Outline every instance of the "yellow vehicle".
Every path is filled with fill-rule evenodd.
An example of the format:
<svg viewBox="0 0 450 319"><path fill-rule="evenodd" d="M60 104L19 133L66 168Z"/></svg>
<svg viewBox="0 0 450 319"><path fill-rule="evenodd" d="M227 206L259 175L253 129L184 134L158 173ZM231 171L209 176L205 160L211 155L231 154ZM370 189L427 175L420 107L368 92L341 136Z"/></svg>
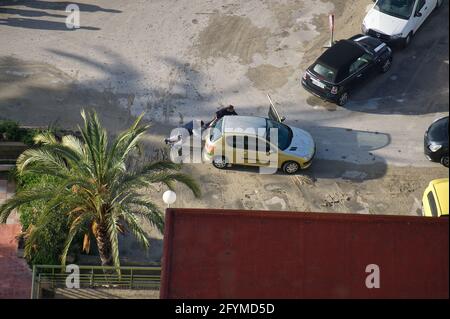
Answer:
<svg viewBox="0 0 450 319"><path fill-rule="evenodd" d="M449 213L449 178L443 178L441 179L432 180L429 184L424 193L422 201L422 212L423 216L432 217L439 217L444 216L448 217Z"/></svg>
<svg viewBox="0 0 450 319"><path fill-rule="evenodd" d="M311 135L307 132L298 128L286 125L282 123L282 119L277 117L267 118L251 116L225 116L214 124L211 128L210 134L206 137L206 142L203 157L205 161L210 162L217 168L222 169L232 164L236 164L248 166L271 167L276 170L281 168L286 174L293 174L302 169L306 169L311 165L315 152L315 144ZM277 138L274 138L275 134L274 129L277 133Z"/></svg>

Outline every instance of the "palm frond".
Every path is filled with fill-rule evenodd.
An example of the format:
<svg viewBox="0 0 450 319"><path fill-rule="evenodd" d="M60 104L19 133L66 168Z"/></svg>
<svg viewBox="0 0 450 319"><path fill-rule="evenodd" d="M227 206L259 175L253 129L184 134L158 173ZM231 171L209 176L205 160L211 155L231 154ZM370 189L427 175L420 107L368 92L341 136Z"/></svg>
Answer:
<svg viewBox="0 0 450 319"><path fill-rule="evenodd" d="M131 231L138 241L142 244L144 248L148 248L150 245L145 232L140 225L140 224L136 217L132 214L122 214L122 217L127 224L127 228Z"/></svg>
<svg viewBox="0 0 450 319"><path fill-rule="evenodd" d="M6 223L7 219L13 210L23 205L39 200L48 200L52 198L55 194L53 189L48 190L46 189L34 189L32 190L22 191L16 194L11 198L7 200L0 207L0 223Z"/></svg>
<svg viewBox="0 0 450 319"><path fill-rule="evenodd" d="M33 140L35 144L39 144L48 145L56 144L58 143L54 134L49 131L45 131L43 132L42 132L33 137Z"/></svg>
<svg viewBox="0 0 450 319"><path fill-rule="evenodd" d="M72 221L67 238L65 242L64 248L61 254L61 263L64 267L66 263L66 261L67 255L72 243L75 236L77 235L84 225L84 223L89 222L91 217L93 217L89 214L85 214L87 215L82 215Z"/></svg>
<svg viewBox="0 0 450 319"><path fill-rule="evenodd" d="M164 229L164 219L163 214L160 210L155 204L150 201L146 200L142 198L128 198L121 204L124 208L124 211L137 215L144 217L150 224L156 228L162 233Z"/></svg>
<svg viewBox="0 0 450 319"><path fill-rule="evenodd" d="M113 264L116 268L120 267L119 251L118 240L118 228L119 222L117 214L113 211L112 211L107 221L108 223L108 235L111 245L111 256L113 260ZM120 276L120 269L118 269L119 274Z"/></svg>
<svg viewBox="0 0 450 319"><path fill-rule="evenodd" d="M68 136L63 136L61 144L69 149L70 149L76 153L80 157L78 158L82 158L85 156L83 143L76 137L71 135L66 135Z"/></svg>
<svg viewBox="0 0 450 319"><path fill-rule="evenodd" d="M29 149L25 151L18 157L16 166L20 175L29 167L34 166L38 168L42 168L49 171L49 173L54 173L59 172L59 174L63 173L68 171L66 165L62 159L54 153L42 148L37 149Z"/></svg>

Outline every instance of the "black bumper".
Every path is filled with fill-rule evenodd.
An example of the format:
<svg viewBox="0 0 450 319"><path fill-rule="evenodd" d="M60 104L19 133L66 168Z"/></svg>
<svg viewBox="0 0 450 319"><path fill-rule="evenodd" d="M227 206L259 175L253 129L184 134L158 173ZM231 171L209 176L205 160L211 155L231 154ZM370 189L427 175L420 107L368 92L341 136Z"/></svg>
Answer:
<svg viewBox="0 0 450 319"><path fill-rule="evenodd" d="M335 95L330 93L328 94L321 91L310 85L303 79L302 78L301 83L304 89L308 91L310 93L324 100L334 103L336 103L338 99L338 95Z"/></svg>

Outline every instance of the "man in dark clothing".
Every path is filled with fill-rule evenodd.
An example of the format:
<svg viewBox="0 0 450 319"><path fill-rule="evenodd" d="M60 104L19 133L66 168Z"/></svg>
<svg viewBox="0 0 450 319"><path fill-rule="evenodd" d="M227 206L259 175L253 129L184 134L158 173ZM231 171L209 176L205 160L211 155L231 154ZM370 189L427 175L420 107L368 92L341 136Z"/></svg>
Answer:
<svg viewBox="0 0 450 319"><path fill-rule="evenodd" d="M217 111L214 119L210 122L205 125L205 127L209 127L210 126L225 116L237 115L239 115L235 112L233 104L223 108Z"/></svg>
<svg viewBox="0 0 450 319"><path fill-rule="evenodd" d="M238 115L235 111L233 105L228 105L230 106L221 109L216 112L216 119L214 120L218 120L225 116L232 115Z"/></svg>

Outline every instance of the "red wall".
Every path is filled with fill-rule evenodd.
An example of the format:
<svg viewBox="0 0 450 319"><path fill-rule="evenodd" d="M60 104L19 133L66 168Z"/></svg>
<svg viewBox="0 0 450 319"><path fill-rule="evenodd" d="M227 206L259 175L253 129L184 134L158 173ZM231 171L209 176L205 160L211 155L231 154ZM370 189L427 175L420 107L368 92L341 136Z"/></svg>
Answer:
<svg viewBox="0 0 450 319"><path fill-rule="evenodd" d="M188 209L168 209L166 215L161 298L449 298L449 236L448 219L439 219L419 217L340 214L268 212ZM380 269L380 289L368 289L365 284L368 275L365 271L368 264L377 264Z"/></svg>

